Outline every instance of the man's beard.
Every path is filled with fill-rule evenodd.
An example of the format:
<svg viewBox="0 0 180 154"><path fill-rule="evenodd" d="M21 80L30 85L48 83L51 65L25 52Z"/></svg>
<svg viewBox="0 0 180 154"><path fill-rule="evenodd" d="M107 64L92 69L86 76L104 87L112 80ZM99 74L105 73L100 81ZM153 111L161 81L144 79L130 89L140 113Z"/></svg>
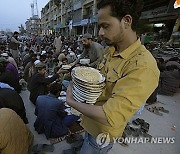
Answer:
<svg viewBox="0 0 180 154"><path fill-rule="evenodd" d="M115 45L114 44L113 42L108 39L104 39L104 40L106 44L106 45L111 46Z"/></svg>

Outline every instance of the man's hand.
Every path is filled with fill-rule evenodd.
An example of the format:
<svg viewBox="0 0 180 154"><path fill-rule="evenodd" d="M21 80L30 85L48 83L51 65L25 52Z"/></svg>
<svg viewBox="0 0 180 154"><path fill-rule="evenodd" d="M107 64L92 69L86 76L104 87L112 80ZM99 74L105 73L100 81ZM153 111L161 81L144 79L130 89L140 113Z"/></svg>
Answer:
<svg viewBox="0 0 180 154"><path fill-rule="evenodd" d="M71 81L67 89L66 94L66 101L68 105L72 105L70 104L75 101L73 97L72 91L73 85L73 84Z"/></svg>
<svg viewBox="0 0 180 154"><path fill-rule="evenodd" d="M67 70L63 70L65 69L60 68L57 73L59 74L64 73L69 73L69 71Z"/></svg>
<svg viewBox="0 0 180 154"><path fill-rule="evenodd" d="M75 109L80 112L84 115L97 121L105 125L110 126L109 122L108 122L105 114L103 110L102 106L90 105L91 104L81 103L74 100L72 92L73 85L71 82L68 88L67 87L66 96L66 103Z"/></svg>
<svg viewBox="0 0 180 154"><path fill-rule="evenodd" d="M73 66L77 63L73 62L68 65Z"/></svg>

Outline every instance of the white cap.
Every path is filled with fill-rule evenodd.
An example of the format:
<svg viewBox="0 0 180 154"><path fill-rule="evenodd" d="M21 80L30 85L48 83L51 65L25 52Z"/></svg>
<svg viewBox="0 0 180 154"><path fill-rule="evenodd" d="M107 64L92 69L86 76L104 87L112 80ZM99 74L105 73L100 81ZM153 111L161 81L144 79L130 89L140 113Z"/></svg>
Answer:
<svg viewBox="0 0 180 154"><path fill-rule="evenodd" d="M6 53L2 53L1 56L6 57L8 57L8 54Z"/></svg>
<svg viewBox="0 0 180 154"><path fill-rule="evenodd" d="M76 54L74 52L70 52L70 56L74 56Z"/></svg>
<svg viewBox="0 0 180 154"><path fill-rule="evenodd" d="M36 60L34 63L35 65L41 62L40 60Z"/></svg>
<svg viewBox="0 0 180 154"><path fill-rule="evenodd" d="M44 51L42 51L41 55L47 54L46 53L45 49Z"/></svg>

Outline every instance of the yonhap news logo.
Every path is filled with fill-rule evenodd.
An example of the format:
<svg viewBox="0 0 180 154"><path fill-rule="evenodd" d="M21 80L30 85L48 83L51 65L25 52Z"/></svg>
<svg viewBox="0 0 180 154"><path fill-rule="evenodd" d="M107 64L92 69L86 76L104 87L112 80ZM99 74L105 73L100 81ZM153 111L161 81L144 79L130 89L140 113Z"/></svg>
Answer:
<svg viewBox="0 0 180 154"><path fill-rule="evenodd" d="M109 133L103 133L99 134L96 138L96 143L102 148L103 148L109 145L110 141L110 138Z"/></svg>
<svg viewBox="0 0 180 154"><path fill-rule="evenodd" d="M123 144L121 143L132 144L143 144L147 143L154 144L174 144L175 142L175 137L150 137L152 138L146 137L116 137L118 138L112 137L113 141L111 142L116 143ZM96 143L102 148L103 148L109 145L111 141L110 138L110 134L108 133L102 133L98 135L96 139Z"/></svg>

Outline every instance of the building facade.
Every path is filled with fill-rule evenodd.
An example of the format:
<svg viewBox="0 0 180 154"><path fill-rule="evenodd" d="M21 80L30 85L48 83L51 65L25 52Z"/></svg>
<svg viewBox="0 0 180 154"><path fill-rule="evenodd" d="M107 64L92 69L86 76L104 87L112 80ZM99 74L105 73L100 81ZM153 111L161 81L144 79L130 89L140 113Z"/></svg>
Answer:
<svg viewBox="0 0 180 154"><path fill-rule="evenodd" d="M41 20L38 16L34 16L30 18L25 22L26 27L27 35L30 36L40 35L41 33Z"/></svg>
<svg viewBox="0 0 180 154"><path fill-rule="evenodd" d="M46 5L41 11L41 23L42 33L45 34L50 34L53 32L59 32L63 34L64 35L78 35L83 34L87 32L89 32L95 35L96 35L97 31L96 30L97 24L96 13L97 15L96 6L96 0L50 0Z"/></svg>
<svg viewBox="0 0 180 154"><path fill-rule="evenodd" d="M97 0L50 0L46 5L41 11L41 23L42 33L45 34L50 34L54 32L59 32L64 35L80 35L88 32L94 35L95 36L97 36L97 11L96 7L97 3ZM173 5L175 0L163 0L159 1L155 0L147 0L143 2L145 3L143 12L141 18L141 20L146 21L146 23L150 23L153 25L157 23L163 23L169 25L171 28L175 21L178 17L178 11L173 8Z"/></svg>

